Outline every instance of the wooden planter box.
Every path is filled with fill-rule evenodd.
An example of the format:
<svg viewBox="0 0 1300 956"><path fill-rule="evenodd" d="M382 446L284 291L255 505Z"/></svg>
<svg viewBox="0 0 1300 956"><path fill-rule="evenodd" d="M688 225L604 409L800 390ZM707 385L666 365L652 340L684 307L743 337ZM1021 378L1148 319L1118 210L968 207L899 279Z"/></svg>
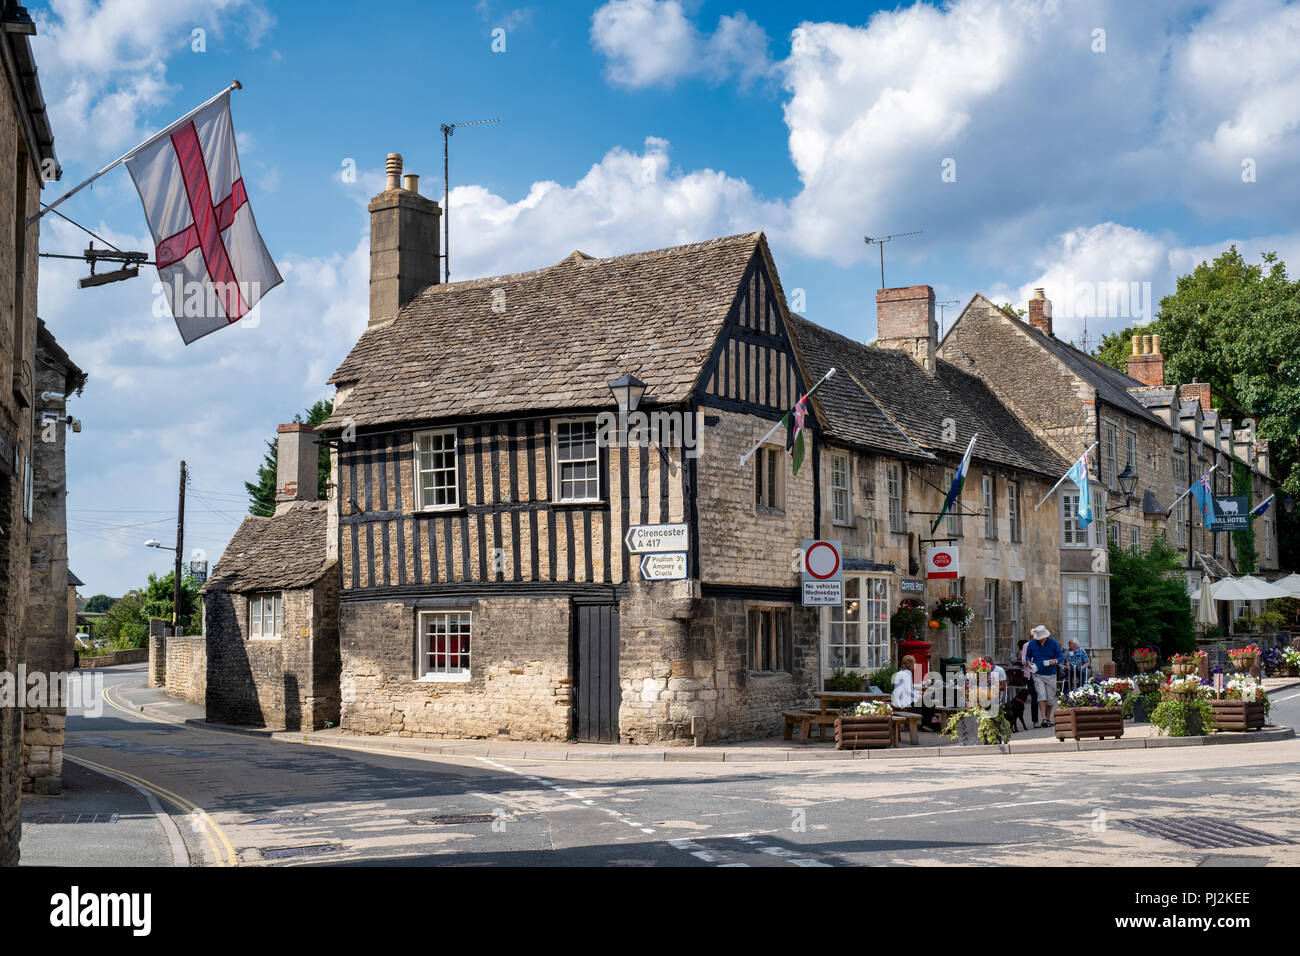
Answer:
<svg viewBox="0 0 1300 956"><path fill-rule="evenodd" d="M891 747L893 732L893 719L891 715L860 717L856 716L838 717L834 724L836 750L848 750L886 748Z"/></svg>
<svg viewBox="0 0 1300 956"><path fill-rule="evenodd" d="M1082 708L1058 708L1054 712L1055 733L1059 741L1069 738L1077 740L1086 737L1095 737L1103 739L1110 737L1118 739L1123 736L1124 722L1122 708L1118 707L1097 708L1093 707Z"/></svg>
<svg viewBox="0 0 1300 956"><path fill-rule="evenodd" d="M1264 726L1265 712L1264 703L1260 701L1224 700L1210 701L1213 712L1213 729L1217 731L1242 731L1259 730Z"/></svg>

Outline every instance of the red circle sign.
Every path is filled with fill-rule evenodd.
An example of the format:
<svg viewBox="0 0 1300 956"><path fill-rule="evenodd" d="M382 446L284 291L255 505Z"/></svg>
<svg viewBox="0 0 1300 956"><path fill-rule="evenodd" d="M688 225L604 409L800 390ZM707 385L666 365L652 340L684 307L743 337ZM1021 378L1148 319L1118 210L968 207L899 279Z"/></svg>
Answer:
<svg viewBox="0 0 1300 956"><path fill-rule="evenodd" d="M815 578L824 580L833 577L838 571L840 564L840 555L836 548L827 542L817 542L810 546L805 554L805 566L809 574Z"/></svg>
<svg viewBox="0 0 1300 956"><path fill-rule="evenodd" d="M933 555L932 563L939 568L944 568L951 564L952 558L950 554L946 552L940 552Z"/></svg>

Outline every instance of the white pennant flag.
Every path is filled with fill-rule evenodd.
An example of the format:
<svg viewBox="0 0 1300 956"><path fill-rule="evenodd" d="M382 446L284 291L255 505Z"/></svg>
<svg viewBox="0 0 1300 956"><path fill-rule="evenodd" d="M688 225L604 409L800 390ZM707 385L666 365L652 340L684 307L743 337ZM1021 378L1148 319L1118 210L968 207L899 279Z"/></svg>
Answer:
<svg viewBox="0 0 1300 956"><path fill-rule="evenodd" d="M196 112L190 120L138 148L125 161L142 200L156 247L155 258L160 280L180 332L186 344L242 318L271 289L283 281L257 229L240 171L227 92Z"/></svg>

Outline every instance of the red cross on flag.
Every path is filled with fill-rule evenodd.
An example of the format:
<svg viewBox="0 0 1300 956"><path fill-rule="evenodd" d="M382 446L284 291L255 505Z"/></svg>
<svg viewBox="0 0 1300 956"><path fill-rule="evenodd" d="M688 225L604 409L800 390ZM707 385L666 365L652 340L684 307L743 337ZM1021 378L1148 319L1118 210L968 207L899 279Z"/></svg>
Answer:
<svg viewBox="0 0 1300 956"><path fill-rule="evenodd" d="M241 176L227 92L197 111L189 120L137 148L125 161L140 195L154 240L157 271L179 330L186 344L244 317L269 290L283 281L258 231Z"/></svg>

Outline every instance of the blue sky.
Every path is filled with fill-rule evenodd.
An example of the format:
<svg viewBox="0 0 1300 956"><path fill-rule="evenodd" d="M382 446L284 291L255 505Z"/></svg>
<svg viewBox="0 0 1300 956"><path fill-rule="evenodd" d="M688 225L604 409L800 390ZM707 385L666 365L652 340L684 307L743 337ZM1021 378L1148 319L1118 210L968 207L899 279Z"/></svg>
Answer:
<svg viewBox="0 0 1300 956"><path fill-rule="evenodd" d="M251 477L277 424L331 391L323 384L365 325L368 236L365 203L381 186L384 155L398 150L428 196L442 197L440 123L500 117L500 125L462 130L452 142L452 271L459 278L536 268L579 248L601 256L758 229L768 232L786 291L802 290L808 317L861 340L873 339L878 263L862 236L923 230L886 248L888 285L933 284L940 299L967 301L975 291L1021 304L1041 284L1056 304L1058 335L1090 338L1150 317L1146 296L1120 315L1088 307L1089 293L1119 281L1159 298L1182 272L1236 240L1250 257L1271 248L1290 261L1300 255L1295 159L1300 138L1300 9L1280 0L1093 2L957 0L944 6L639 0L564 4L446 3L267 3L260 0L61 0L29 6L41 29L34 46L65 176L46 201L238 77L232 108L247 189L267 245L287 280L266 297L258 317L184 347L169 315L159 314L153 274L99 289L77 290L80 264L43 260L39 312L91 379L69 410L86 424L70 441L70 563L92 592L119 593L166 569L168 555L141 547L147 536L171 540L178 459L193 467L186 545L215 560L247 507L242 482ZM149 250L148 230L128 175L119 168L62 207L71 216L125 248ZM77 252L87 237L49 216L42 223L42 252Z"/></svg>

